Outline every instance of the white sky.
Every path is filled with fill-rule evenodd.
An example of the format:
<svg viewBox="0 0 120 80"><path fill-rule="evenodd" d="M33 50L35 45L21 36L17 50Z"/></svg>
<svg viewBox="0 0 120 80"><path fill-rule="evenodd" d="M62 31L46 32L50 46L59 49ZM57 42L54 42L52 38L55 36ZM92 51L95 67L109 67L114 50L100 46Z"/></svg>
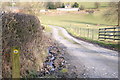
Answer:
<svg viewBox="0 0 120 80"><path fill-rule="evenodd" d="M0 2L52 2L50 1L55 2L119 2L120 0L0 0Z"/></svg>

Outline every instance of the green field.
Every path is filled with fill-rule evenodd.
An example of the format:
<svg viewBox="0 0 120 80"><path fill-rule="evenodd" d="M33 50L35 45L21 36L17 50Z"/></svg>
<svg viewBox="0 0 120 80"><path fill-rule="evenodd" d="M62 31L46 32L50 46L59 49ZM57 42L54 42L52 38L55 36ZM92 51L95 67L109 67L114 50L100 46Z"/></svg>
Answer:
<svg viewBox="0 0 120 80"><path fill-rule="evenodd" d="M106 12L107 8L102 8L104 9L100 9L100 11L95 11L95 12L94 14L90 14L82 13L82 10L81 13L73 12L65 12L67 13L62 12L59 14L56 13L56 11L51 11L49 12L54 12L53 14L49 13L45 14L40 14L40 19L42 24L47 24L56 25L64 27L82 27L86 28L86 24L88 24L91 26L88 28L94 28L107 27L112 26L117 24L117 22L108 22L104 19L103 14L105 10ZM98 24L101 26L96 26Z"/></svg>
<svg viewBox="0 0 120 80"><path fill-rule="evenodd" d="M111 27L117 24L117 22L109 22L105 21L104 17L102 16L105 10L108 10L105 8L100 9L99 11L97 11L93 14L79 13L79 14L75 12L69 12L63 13L65 12L58 14L58 12L57 14L55 10L50 12L55 12L53 13L40 14L40 19L42 24L50 25L54 25L58 26L63 27L67 30L73 35L79 37L79 36L83 37L87 37L89 36L85 36L88 34L87 30L81 30L84 31L80 33L80 28L85 28L90 29L90 34L94 34L95 41L98 37L98 32L97 32L99 28L110 27ZM95 29L93 31L95 32L93 33L92 32L92 30L91 29ZM89 35L90 37L91 39L92 37L93 36Z"/></svg>
<svg viewBox="0 0 120 80"><path fill-rule="evenodd" d="M88 39L89 41L94 40L95 40L94 42L98 41L98 30L100 28L113 27L117 25L117 21L115 22L110 22L106 21L104 17L103 16L104 12L110 8L106 6L108 6L108 3L102 3L101 7L98 9L96 10L95 8L95 12L92 14L83 13L85 12L84 10L79 12L75 11L77 12L59 12L55 10L51 10L50 12L46 13L41 13L39 18L40 18L42 24L47 25L52 25L59 26L64 28L72 35L76 37L85 38L83 39ZM83 6L83 4L86 5L87 8L93 8L93 4L92 6L93 3L81 3ZM108 42L107 44L110 44L111 42L110 43ZM100 42L96 42L98 43ZM87 5L88 4L90 5Z"/></svg>

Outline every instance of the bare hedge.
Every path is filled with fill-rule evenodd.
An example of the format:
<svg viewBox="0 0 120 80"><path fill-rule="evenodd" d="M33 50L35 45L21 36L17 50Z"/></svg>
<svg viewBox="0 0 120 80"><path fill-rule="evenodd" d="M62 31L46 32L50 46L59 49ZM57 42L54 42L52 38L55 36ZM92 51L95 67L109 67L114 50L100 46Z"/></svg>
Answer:
<svg viewBox="0 0 120 80"><path fill-rule="evenodd" d="M3 55L2 60L3 58L2 65L2 74L3 78L10 78L12 74L11 72L12 68L11 59L11 48L14 46L16 46L20 48L21 52L20 56L21 70L20 69L21 73L21 77L26 77L29 73L30 71L35 70L36 70L37 67L40 66L40 65L36 63L38 60L37 56L40 55L41 55L43 49L39 46L43 45L42 42L42 31L43 27L40 24L40 22L38 18L32 15L25 14L19 13L5 13L2 18L2 43Z"/></svg>

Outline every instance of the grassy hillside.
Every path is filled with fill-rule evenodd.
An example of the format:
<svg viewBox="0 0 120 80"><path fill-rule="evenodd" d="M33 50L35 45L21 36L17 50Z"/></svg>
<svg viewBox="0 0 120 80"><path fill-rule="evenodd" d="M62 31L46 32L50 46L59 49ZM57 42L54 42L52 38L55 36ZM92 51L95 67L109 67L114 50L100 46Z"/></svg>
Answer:
<svg viewBox="0 0 120 80"><path fill-rule="evenodd" d="M40 16L41 22L44 24L50 24L62 26L68 26L72 25L70 26L82 27L86 27L86 24L92 25L90 26L96 28L101 27L105 27L113 25L115 25L118 23L116 22L111 22L113 23L105 21L104 17L102 16L105 10L107 10L107 8L104 9L100 9L100 11L97 11L93 14L88 14L80 12L76 12L72 13L73 12L68 12L64 13L66 12L57 13L54 11L50 11L53 13L41 14ZM102 26L97 26L95 25L99 24Z"/></svg>
<svg viewBox="0 0 120 80"><path fill-rule="evenodd" d="M63 27L68 30L71 34L75 36L79 36L82 35L82 37L84 37L83 34L86 34L87 36L87 32L84 30L83 32L85 33L81 34L80 33L76 30L80 30L80 28L84 28L97 29L107 27L112 27L118 24L116 23L118 22L110 22L106 21L104 17L103 16L104 12L110 7L105 7L103 8L98 9L100 10L96 9L95 8L95 12L93 14L89 14L84 11L86 10L81 11L77 12L79 11L73 12L60 12L55 10L51 10L51 11L44 14L40 14L40 19L42 24L56 25L59 26ZM94 34L96 34L95 37L96 35L96 39L98 39L98 29L96 32L96 29ZM86 3L86 5L88 4L92 6L94 5L91 5L95 3ZM108 4L106 3L102 4L105 6L105 4ZM85 3L81 3L84 4L85 6Z"/></svg>
<svg viewBox="0 0 120 80"><path fill-rule="evenodd" d="M58 26L63 27L72 35L76 37L80 37L81 39L81 37L87 39L91 39L92 37L92 40L98 40L98 30L99 28L112 27L117 25L117 21L115 22L110 22L106 21L104 17L103 16L104 12L110 8L106 6L108 6L108 3L102 3L100 8L98 9L92 9L96 11L92 14L89 14L84 11L86 10L82 10L78 12L79 11L73 12L61 12L54 10L49 11L51 12L41 13L40 15L40 19L42 24L53 25L54 25ZM79 4L85 5L88 8L92 8L94 7L94 3L90 2L92 3L86 3L83 2ZM88 34L88 30L85 29L90 29L90 34L89 36ZM78 31L82 28L85 28L83 29L82 30L81 32ZM90 35L92 34L94 34L94 36Z"/></svg>

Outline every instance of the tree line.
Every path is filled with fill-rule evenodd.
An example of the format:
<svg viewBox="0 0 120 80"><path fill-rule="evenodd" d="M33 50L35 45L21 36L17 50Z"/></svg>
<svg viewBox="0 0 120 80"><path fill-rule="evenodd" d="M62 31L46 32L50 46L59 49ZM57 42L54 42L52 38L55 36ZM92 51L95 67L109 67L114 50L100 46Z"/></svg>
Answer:
<svg viewBox="0 0 120 80"><path fill-rule="evenodd" d="M46 4L45 2L46 8L47 9L52 9L61 8L65 8L66 5L68 5L73 8L79 8L80 10L84 10L85 8L85 6L83 5L78 4L80 3L74 2L71 6L69 3L67 4L60 2L47 2ZM100 3L99 2L95 2L94 4L94 8L97 9L100 7Z"/></svg>

